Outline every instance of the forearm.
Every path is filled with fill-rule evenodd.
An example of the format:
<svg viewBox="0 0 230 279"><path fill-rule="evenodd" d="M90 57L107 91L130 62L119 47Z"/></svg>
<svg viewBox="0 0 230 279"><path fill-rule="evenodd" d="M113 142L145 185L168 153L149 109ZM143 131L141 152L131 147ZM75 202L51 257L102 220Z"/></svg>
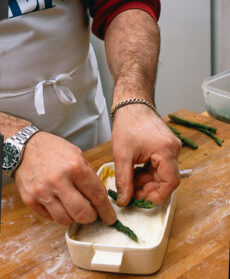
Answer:
<svg viewBox="0 0 230 279"><path fill-rule="evenodd" d="M150 15L141 10L128 10L118 15L112 22L106 32L105 41L106 51L109 67L113 77L115 86L113 101L113 105L127 98L142 98L149 101L152 101L153 89L157 66L159 52L160 38L158 26Z"/></svg>
<svg viewBox="0 0 230 279"><path fill-rule="evenodd" d="M4 140L14 135L19 131L25 127L31 124L30 122L21 118L14 116L1 112L0 113L0 133L4 135Z"/></svg>

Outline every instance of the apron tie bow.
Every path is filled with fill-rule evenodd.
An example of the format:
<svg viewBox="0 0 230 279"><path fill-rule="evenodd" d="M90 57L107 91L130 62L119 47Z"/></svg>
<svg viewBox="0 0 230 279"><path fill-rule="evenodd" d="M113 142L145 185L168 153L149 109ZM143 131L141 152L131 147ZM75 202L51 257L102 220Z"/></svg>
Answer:
<svg viewBox="0 0 230 279"><path fill-rule="evenodd" d="M44 115L45 113L44 98L43 93L43 89L45 85L53 85L56 95L60 102L67 105L71 104L76 103L76 99L75 97L69 88L65 86L59 84L60 81L66 80L70 80L72 79L70 75L71 74L63 73L57 76L54 80L45 80L38 83L35 88L34 99L35 108L36 108L38 115Z"/></svg>

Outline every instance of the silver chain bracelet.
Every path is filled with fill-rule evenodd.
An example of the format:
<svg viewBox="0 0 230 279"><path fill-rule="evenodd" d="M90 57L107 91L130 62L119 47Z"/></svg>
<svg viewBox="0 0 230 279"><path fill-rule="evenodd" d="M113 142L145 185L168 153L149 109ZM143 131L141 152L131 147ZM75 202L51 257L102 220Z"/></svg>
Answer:
<svg viewBox="0 0 230 279"><path fill-rule="evenodd" d="M159 113L157 112L155 107L154 106L154 105L147 101L142 99L132 98L131 99L127 99L118 103L113 107L115 108L111 108L110 115L111 119L113 120L115 112L119 109L125 106L133 104L142 104L146 105L152 109L157 115Z"/></svg>

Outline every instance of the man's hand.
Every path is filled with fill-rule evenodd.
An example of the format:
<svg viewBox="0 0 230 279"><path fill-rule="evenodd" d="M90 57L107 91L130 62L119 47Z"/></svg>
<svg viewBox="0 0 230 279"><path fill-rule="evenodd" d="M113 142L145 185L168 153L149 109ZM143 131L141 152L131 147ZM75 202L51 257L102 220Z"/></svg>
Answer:
<svg viewBox="0 0 230 279"><path fill-rule="evenodd" d="M112 138L112 142L116 171L116 184L119 193L118 200L119 205L124 206L128 204L136 188L135 197L139 199L144 198L155 203L159 203L166 199L179 183L179 174L176 161L181 148L181 143L169 130L159 117L148 107L142 104L133 104L118 109L115 114ZM113 107L115 107L118 103L127 99L137 98L154 103L153 98L153 91L160 45L160 35L158 25L149 14L141 10L130 9L121 13L114 18L107 30L105 36L105 43L108 62L114 80L115 86L113 100ZM134 163L148 163L143 170L134 175Z"/></svg>
<svg viewBox="0 0 230 279"><path fill-rule="evenodd" d="M112 142L116 172L116 184L118 191L118 204L125 207L129 202L133 195L135 190L135 198L149 200L156 204L160 203L167 199L174 189L178 186L180 179L177 164L177 160L181 147L181 143L171 132L159 117L148 107L142 104L132 104L119 109L115 114L112 138ZM134 174L134 164L139 164L141 163L149 163L142 170Z"/></svg>
<svg viewBox="0 0 230 279"><path fill-rule="evenodd" d="M55 220L56 222L64 225L68 225L75 221L84 224L90 223L96 220L98 215L102 221L109 225L113 224L116 220L116 214L108 199L106 189L89 164L83 157L80 149L72 144L61 138L45 132L39 132L30 139L26 145L24 156L22 163L16 171L15 178L18 189L25 204L32 209L44 217Z"/></svg>

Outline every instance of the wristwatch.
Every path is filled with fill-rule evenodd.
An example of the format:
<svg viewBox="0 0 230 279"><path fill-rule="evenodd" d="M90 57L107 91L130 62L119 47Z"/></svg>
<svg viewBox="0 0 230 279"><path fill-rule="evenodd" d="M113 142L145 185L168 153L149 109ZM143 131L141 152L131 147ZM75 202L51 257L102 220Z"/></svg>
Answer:
<svg viewBox="0 0 230 279"><path fill-rule="evenodd" d="M20 164L22 160L25 146L25 144L33 135L39 131L39 129L33 125L29 125L24 128L17 133L17 134L10 138L6 139L6 140L3 145L3 157L2 170L5 175L10 176L12 177L17 168Z"/></svg>

